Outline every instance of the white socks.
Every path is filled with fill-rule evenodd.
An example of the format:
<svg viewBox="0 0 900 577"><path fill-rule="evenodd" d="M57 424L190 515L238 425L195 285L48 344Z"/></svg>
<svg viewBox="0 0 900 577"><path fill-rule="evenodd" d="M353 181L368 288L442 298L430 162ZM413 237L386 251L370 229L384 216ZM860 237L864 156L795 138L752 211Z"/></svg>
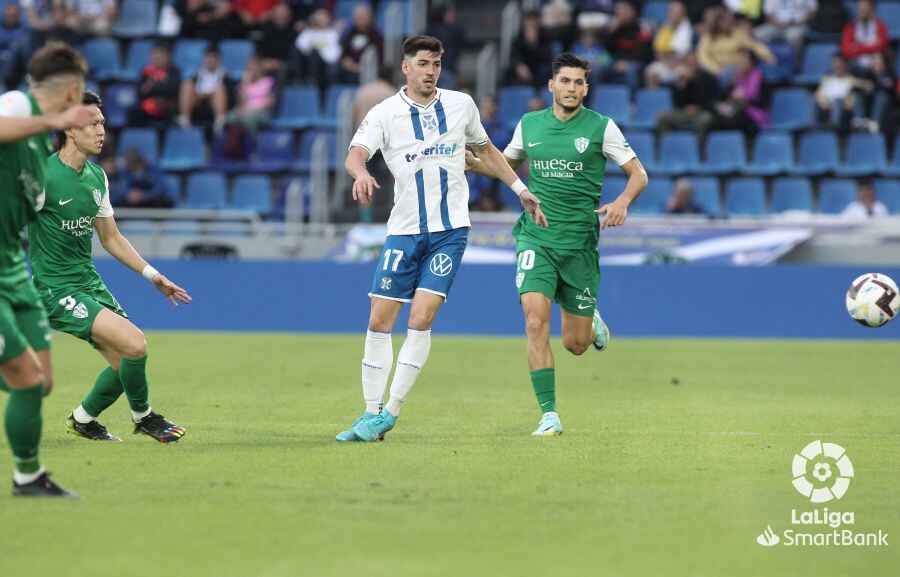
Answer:
<svg viewBox="0 0 900 577"><path fill-rule="evenodd" d="M81 404L75 409L73 411L73 417L78 423L85 424L95 420L92 416L88 414Z"/></svg>
<svg viewBox="0 0 900 577"><path fill-rule="evenodd" d="M31 473L24 473L20 472L14 468L13 471L13 476L14 480L18 485L22 485L30 483L38 479L46 470L41 466L37 472Z"/></svg>
<svg viewBox="0 0 900 577"><path fill-rule="evenodd" d="M409 328L407 333L407 337L398 355L397 366L390 390L390 399L385 408L394 416L398 416L402 404L412 387L421 369L427 360L429 354L431 341L431 330L417 330Z"/></svg>
<svg viewBox="0 0 900 577"><path fill-rule="evenodd" d="M131 411L133 420L136 423L151 413L152 408L148 407L146 411L141 412Z"/></svg>
<svg viewBox="0 0 900 577"><path fill-rule="evenodd" d="M380 412L383 402L384 394L393 363L393 353L391 337L390 333L367 331L365 345L364 357L362 361L362 386L367 412L376 414Z"/></svg>

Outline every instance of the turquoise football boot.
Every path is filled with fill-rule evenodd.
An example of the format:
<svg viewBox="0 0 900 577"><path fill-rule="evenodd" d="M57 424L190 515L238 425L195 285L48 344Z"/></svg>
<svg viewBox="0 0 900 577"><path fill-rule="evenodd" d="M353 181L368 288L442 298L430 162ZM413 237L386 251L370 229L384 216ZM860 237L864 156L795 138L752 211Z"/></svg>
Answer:
<svg viewBox="0 0 900 577"><path fill-rule="evenodd" d="M605 350L608 346L611 335L607 326L601 317L598 309L595 308L593 316L594 335L593 346L599 351Z"/></svg>
<svg viewBox="0 0 900 577"><path fill-rule="evenodd" d="M537 429L531 434L535 436L556 436L564 434L558 414L555 412L548 412L543 414L542 418Z"/></svg>
<svg viewBox="0 0 900 577"><path fill-rule="evenodd" d="M355 426L365 421L373 420L379 417L380 415L368 412L365 412L363 416L359 418L352 424L350 428L338 434L335 438L337 442L356 442L361 440L353 431Z"/></svg>
<svg viewBox="0 0 900 577"><path fill-rule="evenodd" d="M364 442L374 442L383 440L386 433L393 429L396 423L398 417L394 416L385 408L376 418L372 419L362 420L353 426L351 430L354 435Z"/></svg>

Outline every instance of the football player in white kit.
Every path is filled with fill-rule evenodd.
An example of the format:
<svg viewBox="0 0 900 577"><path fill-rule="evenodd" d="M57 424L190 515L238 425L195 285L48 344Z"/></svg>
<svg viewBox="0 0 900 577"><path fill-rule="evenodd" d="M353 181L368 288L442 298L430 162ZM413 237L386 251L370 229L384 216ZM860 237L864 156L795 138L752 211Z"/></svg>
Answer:
<svg viewBox="0 0 900 577"><path fill-rule="evenodd" d="M499 150L489 141L473 99L464 93L437 88L443 49L440 40L427 36L412 36L404 42L401 69L408 83L395 95L375 106L366 116L352 140L344 167L355 180L352 189L354 200L368 203L379 185L366 169L366 163L379 148L395 180L394 205L389 220L384 251L377 263L371 292L371 306L362 365L362 387L367 410L349 429L337 435L337 441L379 441L395 426L400 408L429 355L432 324L438 310L447 297L465 250L469 228L468 205L469 192L465 176L465 147L470 145L485 164L519 195L524 207L536 224L548 226L536 198L516 176ZM393 362L391 331L403 304L411 302L407 336L398 356L387 405L382 404Z"/></svg>

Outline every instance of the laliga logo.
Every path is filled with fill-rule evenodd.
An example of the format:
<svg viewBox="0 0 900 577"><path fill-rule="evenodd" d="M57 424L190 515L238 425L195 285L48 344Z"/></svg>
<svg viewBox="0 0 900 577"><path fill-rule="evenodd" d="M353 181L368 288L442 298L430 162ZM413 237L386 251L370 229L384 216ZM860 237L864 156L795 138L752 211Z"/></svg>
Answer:
<svg viewBox="0 0 900 577"><path fill-rule="evenodd" d="M808 444L800 453L794 455L792 466L793 486L803 495L809 498L812 503L824 503L834 499L841 499L849 488L850 480L854 475L853 465L846 453L845 449L839 445L831 443L824 443L819 439Z"/></svg>

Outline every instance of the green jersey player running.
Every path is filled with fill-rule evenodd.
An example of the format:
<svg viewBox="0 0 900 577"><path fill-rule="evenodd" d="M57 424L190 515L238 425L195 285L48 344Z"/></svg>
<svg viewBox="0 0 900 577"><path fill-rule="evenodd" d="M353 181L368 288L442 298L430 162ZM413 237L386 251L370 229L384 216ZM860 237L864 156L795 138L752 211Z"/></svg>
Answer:
<svg viewBox="0 0 900 577"><path fill-rule="evenodd" d="M68 432L90 440L120 441L95 419L124 393L131 409L135 433L145 434L162 443L178 441L186 431L152 410L148 401L147 346L143 333L133 324L103 282L92 262L92 236L96 230L105 249L124 265L141 274L174 305L192 301L185 290L174 284L148 264L118 230L110 203L107 176L99 166L87 160L88 156L99 154L104 144L105 130L100 98L91 91L85 91L82 102L92 110L91 122L84 128L67 130L60 136L63 141L62 149L50 157L47 164L46 195L43 207L29 227L30 244L29 251L37 290L48 312L51 327L91 343L110 364L98 376L92 390L67 419Z"/></svg>
<svg viewBox="0 0 900 577"><path fill-rule="evenodd" d="M591 343L599 350L606 349L610 334L596 307L600 274L598 247L599 235L597 214L605 214L599 228L624 225L628 207L649 183L646 172L613 120L582 106L588 91L589 62L571 53L562 53L553 63L553 76L547 84L555 102L551 108L526 114L518 124L511 142L504 152L510 165L516 168L527 157L529 161L529 188L540 201L549 227L537 227L527 218L519 218L514 228L517 257L516 283L526 322L528 362L534 391L543 414L534 436L562 435L563 430L556 410L554 357L549 343L551 302L558 302L562 310L562 331L564 346L573 354L582 355ZM598 207L607 158L617 163L629 178L625 189L614 202ZM470 166L476 171L493 176L480 161L470 157Z"/></svg>
<svg viewBox="0 0 900 577"><path fill-rule="evenodd" d="M8 391L9 398L3 420L14 463L13 496L73 497L74 495L52 482L40 462L38 451L42 426L41 399L52 390L52 372L49 331L46 314L27 271L23 249L23 231L43 204L46 162L51 149L47 132L86 125L90 120L89 109L79 105L87 67L84 58L68 45L51 41L33 55L28 65L30 92L11 91L0 96L0 377L0 389Z"/></svg>

